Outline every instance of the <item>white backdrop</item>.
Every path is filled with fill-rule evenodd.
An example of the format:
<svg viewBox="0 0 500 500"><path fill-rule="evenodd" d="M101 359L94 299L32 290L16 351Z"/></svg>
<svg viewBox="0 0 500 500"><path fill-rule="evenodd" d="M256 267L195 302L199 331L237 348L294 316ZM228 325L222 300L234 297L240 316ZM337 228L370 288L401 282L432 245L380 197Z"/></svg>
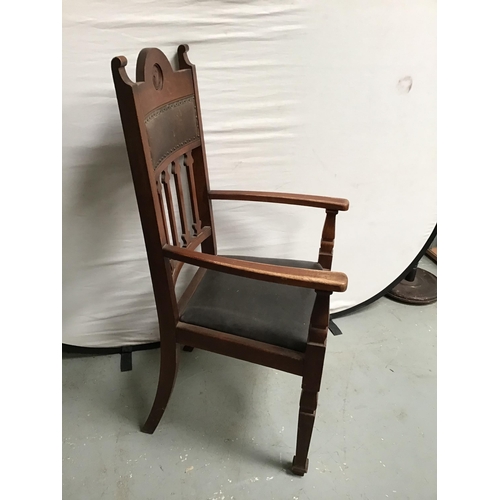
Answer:
<svg viewBox="0 0 500 500"><path fill-rule="evenodd" d="M349 275L349 291L332 295L331 312L337 312L361 303L383 290L405 270L429 237L436 223L436 52L435 1L397 2L386 0L275 1L115 0L65 0L63 7L63 343L89 347L110 347L158 341L155 308L141 229L110 70L110 60L118 54L129 58L128 73L135 80L135 58L143 47L159 47L171 59L179 43L190 44L189 57L197 68L211 184L212 189L270 190L345 197L351 201L350 211L338 215L334 268ZM215 200L214 207L219 252L316 260L324 214L320 209Z"/></svg>

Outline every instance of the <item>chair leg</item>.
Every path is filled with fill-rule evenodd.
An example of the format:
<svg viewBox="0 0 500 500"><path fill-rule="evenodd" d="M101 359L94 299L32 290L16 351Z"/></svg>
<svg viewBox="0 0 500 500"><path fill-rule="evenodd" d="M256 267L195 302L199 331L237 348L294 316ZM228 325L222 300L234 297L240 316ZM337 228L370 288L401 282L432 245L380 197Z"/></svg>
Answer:
<svg viewBox="0 0 500 500"><path fill-rule="evenodd" d="M190 352L192 352L194 349L194 347L186 345L183 347L183 351Z"/></svg>
<svg viewBox="0 0 500 500"><path fill-rule="evenodd" d="M143 433L153 434L159 423L163 415L173 389L175 383L178 367L178 348L174 347L169 353L162 349L159 380L155 399L149 415L145 423L141 429Z"/></svg>
<svg viewBox="0 0 500 500"><path fill-rule="evenodd" d="M295 474L302 476L308 471L308 453L313 430L317 404L318 393L302 390L300 402L296 451L293 461L291 470Z"/></svg>
<svg viewBox="0 0 500 500"><path fill-rule="evenodd" d="M291 470L298 475L304 475L308 469L308 453L312 435L322 375L327 339L329 316L329 302L330 292L316 291L316 297L311 318L305 355L299 413L296 453L294 457Z"/></svg>

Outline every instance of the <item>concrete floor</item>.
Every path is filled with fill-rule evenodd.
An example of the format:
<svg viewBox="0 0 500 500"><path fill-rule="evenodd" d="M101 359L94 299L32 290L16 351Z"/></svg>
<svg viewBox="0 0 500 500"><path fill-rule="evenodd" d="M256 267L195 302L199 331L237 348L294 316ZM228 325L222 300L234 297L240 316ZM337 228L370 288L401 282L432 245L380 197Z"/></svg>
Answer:
<svg viewBox="0 0 500 500"><path fill-rule="evenodd" d="M419 307L404 305L383 298L361 311L336 320L344 335L335 337L330 335L315 427L310 452L309 472L303 477L293 476L286 470L294 454L300 387L300 379L295 376L199 350L182 354L176 386L162 421L153 436L139 432L139 427L148 414L156 387L159 359L158 350L133 353L133 372L120 373L120 355L102 356L63 355L63 500L117 499L122 500L194 499L206 500L280 499L399 499L428 500L436 498L436 304ZM436 266L424 256L419 266L436 273Z"/></svg>

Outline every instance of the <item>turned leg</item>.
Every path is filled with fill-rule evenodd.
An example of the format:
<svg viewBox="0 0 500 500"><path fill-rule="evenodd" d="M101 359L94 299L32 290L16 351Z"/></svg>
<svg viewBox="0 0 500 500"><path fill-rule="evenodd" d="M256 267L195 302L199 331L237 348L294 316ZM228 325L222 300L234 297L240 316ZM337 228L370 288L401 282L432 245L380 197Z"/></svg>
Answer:
<svg viewBox="0 0 500 500"><path fill-rule="evenodd" d="M329 292L316 291L316 298L311 318L305 354L301 396L300 400L296 451L291 468L292 472L298 475L304 475L308 469L308 455L313 429L317 406L326 349L326 339L328 330L329 310Z"/></svg>
<svg viewBox="0 0 500 500"><path fill-rule="evenodd" d="M329 319L329 304L331 292L316 290L316 298L311 316L305 353L301 396L300 400L296 451L291 468L292 472L298 475L304 475L308 469L308 455L315 419L324 361ZM325 269L331 270L335 235L335 221L338 210L327 210L321 240L318 258L318 263Z"/></svg>
<svg viewBox="0 0 500 500"><path fill-rule="evenodd" d="M150 434L153 434L159 423L163 415L174 386L178 367L178 349L174 346L167 352L166 348L162 348L159 380L155 399L151 410L146 422L140 431Z"/></svg>

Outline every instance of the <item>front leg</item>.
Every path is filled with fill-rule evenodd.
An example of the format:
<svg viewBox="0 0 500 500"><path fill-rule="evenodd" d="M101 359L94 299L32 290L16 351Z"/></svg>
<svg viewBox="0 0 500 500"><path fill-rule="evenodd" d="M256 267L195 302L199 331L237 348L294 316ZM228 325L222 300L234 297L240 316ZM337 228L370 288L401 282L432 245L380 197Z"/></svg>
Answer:
<svg viewBox="0 0 500 500"><path fill-rule="evenodd" d="M302 389L300 401L298 427L296 453L293 459L291 471L297 475L304 475L308 469L308 454L315 418L318 399L318 392L312 392Z"/></svg>
<svg viewBox="0 0 500 500"><path fill-rule="evenodd" d="M291 468L292 472L298 475L304 475L308 468L308 453L315 419L324 361L328 328L330 293L317 291L316 298L311 318L307 344L305 354L301 396L300 400L296 451Z"/></svg>

